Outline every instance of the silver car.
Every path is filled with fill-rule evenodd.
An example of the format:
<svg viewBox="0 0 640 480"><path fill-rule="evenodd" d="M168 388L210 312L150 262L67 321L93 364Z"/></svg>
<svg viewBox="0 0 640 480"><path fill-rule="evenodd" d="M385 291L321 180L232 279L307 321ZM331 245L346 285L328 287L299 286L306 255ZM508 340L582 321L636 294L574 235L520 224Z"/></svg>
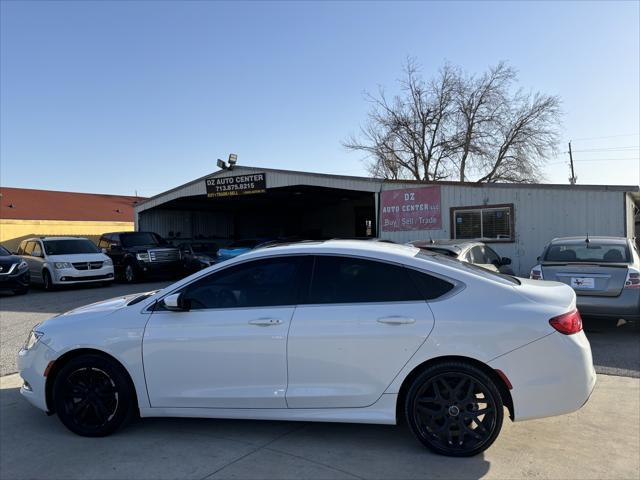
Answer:
<svg viewBox="0 0 640 480"><path fill-rule="evenodd" d="M577 306L582 316L616 320L620 319L640 321L640 255L633 240L622 237L601 237L569 237L553 239L545 248L542 255L538 258L539 264L532 268L529 278L557 281L571 286L577 294Z"/></svg>

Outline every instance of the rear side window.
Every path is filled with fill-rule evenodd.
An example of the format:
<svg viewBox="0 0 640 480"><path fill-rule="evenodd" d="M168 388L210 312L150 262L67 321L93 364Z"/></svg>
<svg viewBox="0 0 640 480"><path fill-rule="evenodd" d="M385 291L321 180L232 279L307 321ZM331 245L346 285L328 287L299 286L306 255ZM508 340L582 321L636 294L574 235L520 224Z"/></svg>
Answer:
<svg viewBox="0 0 640 480"><path fill-rule="evenodd" d="M24 254L27 255L31 255L33 251L35 244L36 243L32 241L28 241L26 245L24 250Z"/></svg>
<svg viewBox="0 0 640 480"><path fill-rule="evenodd" d="M626 263L630 262L630 253L626 245L618 243L614 244L601 243L592 241L588 243L561 245L551 245L548 249L545 256L544 261L549 262L558 262L569 263L573 262L582 263L588 262L597 263Z"/></svg>
<svg viewBox="0 0 640 480"><path fill-rule="evenodd" d="M309 293L308 302L312 304L376 302L409 301L425 300L409 276L408 270L403 267L376 261L347 257L316 256L314 271Z"/></svg>
<svg viewBox="0 0 640 480"><path fill-rule="evenodd" d="M412 279L420 291L422 296L426 300L432 300L442 296L454 288L453 284L449 282L425 273L410 269L407 269Z"/></svg>

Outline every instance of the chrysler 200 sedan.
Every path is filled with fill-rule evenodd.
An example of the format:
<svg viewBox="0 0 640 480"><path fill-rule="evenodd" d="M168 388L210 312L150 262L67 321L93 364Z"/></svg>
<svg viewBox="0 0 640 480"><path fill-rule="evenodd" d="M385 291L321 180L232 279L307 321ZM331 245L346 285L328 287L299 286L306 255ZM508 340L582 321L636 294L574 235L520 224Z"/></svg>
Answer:
<svg viewBox="0 0 640 480"><path fill-rule="evenodd" d="M19 370L24 382L20 392L39 409L56 414L71 431L84 436L108 436L134 415L145 417L193 417L348 422L394 424L404 418L419 441L437 453L454 456L470 456L486 450L500 433L505 407L513 421L551 416L576 411L587 401L596 381L589 343L584 335L573 289L560 283L517 279L412 247L375 242L335 240L258 249L204 270L159 291L117 298L76 309L48 320L34 328L19 355Z"/></svg>

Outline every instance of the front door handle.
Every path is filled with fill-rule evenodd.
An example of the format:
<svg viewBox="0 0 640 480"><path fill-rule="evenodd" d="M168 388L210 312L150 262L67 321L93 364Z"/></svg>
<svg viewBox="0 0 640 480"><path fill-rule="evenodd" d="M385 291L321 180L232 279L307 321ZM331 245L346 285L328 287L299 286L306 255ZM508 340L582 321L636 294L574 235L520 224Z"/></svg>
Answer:
<svg viewBox="0 0 640 480"><path fill-rule="evenodd" d="M282 320L274 318L259 318L257 319L251 320L250 319L249 324L253 325L264 326L269 326L278 325L282 323Z"/></svg>
<svg viewBox="0 0 640 480"><path fill-rule="evenodd" d="M388 316L384 317L377 318L377 322L387 324L396 325L407 324L411 324L415 323L415 319L413 318L401 316Z"/></svg>

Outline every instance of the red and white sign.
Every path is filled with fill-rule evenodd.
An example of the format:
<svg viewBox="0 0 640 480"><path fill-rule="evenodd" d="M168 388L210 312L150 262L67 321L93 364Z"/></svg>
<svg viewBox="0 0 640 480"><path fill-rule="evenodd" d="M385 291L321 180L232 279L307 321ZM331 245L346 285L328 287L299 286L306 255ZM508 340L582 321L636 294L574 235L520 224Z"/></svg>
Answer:
<svg viewBox="0 0 640 480"><path fill-rule="evenodd" d="M420 188L410 189L387 190L381 192L380 218L381 230L387 232L421 230L441 229L441 202L440 185Z"/></svg>

